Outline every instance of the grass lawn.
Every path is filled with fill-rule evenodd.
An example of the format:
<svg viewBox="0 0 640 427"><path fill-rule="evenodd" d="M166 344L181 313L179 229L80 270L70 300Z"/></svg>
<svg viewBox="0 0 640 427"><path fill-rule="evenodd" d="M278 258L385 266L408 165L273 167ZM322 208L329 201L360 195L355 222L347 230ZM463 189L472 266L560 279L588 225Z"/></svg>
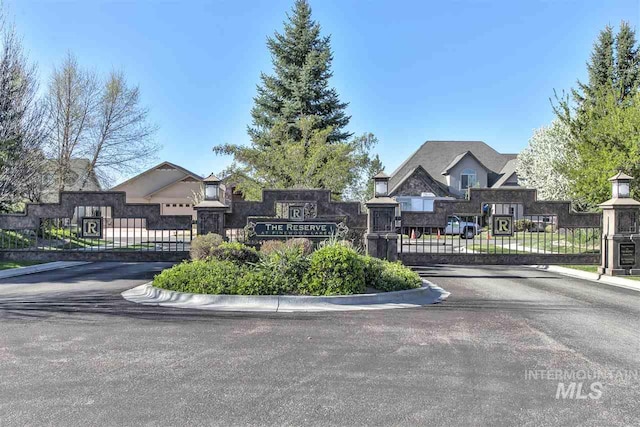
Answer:
<svg viewBox="0 0 640 427"><path fill-rule="evenodd" d="M531 254L531 252L512 249L507 248L499 246L495 246L492 244L487 245L487 244L482 245L476 244L472 244L474 245L469 245L469 249L479 253L498 254L512 255L515 254Z"/></svg>
<svg viewBox="0 0 640 427"><path fill-rule="evenodd" d="M15 268L27 266L39 264L41 264L41 262L33 261L0 261L0 270L3 270Z"/></svg>

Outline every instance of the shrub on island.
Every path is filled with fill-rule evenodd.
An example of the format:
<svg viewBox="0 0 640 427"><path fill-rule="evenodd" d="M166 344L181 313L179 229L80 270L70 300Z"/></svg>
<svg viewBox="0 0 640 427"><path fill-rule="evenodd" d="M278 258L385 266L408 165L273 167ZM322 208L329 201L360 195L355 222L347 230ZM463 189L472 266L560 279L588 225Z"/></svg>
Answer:
<svg viewBox="0 0 640 427"><path fill-rule="evenodd" d="M310 267L303 279L303 288L313 295L327 295L364 293L365 289L364 268L364 263L361 256L355 251L343 245L336 244L323 247L315 251L311 256Z"/></svg>
<svg viewBox="0 0 640 427"><path fill-rule="evenodd" d="M238 242L224 242L210 252L210 258L221 261L229 261L240 264L244 264L249 263L254 264L260 261L260 257L255 249Z"/></svg>
<svg viewBox="0 0 640 427"><path fill-rule="evenodd" d="M347 295L364 293L368 287L381 291L394 291L421 287L421 280L418 274L398 262L394 263L362 255L348 245L338 241L329 242L310 254L308 248L314 245L307 239L293 239L276 244L263 245L260 252L240 243L221 243L205 253L209 254L206 258L181 263L156 275L152 284L157 287L181 292L215 294L260 295Z"/></svg>
<svg viewBox="0 0 640 427"><path fill-rule="evenodd" d="M219 234L209 233L205 235L199 235L194 238L191 242L190 256L192 260L202 260L206 259L210 257L213 250L223 243L223 238Z"/></svg>

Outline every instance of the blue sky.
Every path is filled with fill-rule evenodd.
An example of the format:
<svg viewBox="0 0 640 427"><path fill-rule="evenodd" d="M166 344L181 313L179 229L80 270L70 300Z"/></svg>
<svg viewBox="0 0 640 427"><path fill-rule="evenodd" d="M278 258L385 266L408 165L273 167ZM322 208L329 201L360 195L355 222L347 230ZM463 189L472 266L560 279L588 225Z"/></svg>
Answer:
<svg viewBox="0 0 640 427"><path fill-rule="evenodd" d="M623 18L637 28L640 20L639 0L582 1L578 0L502 1L461 0L415 1L310 0L315 18L332 37L334 84L344 101L349 102L350 130L358 134L371 131L381 141L376 150L390 173L425 140L483 140L501 152L520 152L534 129L553 120L549 99L555 89L567 89L586 76L585 64L599 31L607 24L617 26ZM60 63L68 50L74 53L82 65L104 74L113 69L123 69L130 82L140 85L144 103L151 108L151 118L160 128L155 138L163 147L157 160L169 160L201 174L221 171L232 159L213 155L211 146L222 143L249 143L245 128L250 122L250 110L261 71L271 72L270 56L265 44L266 37L279 29L294 0L75 1L5 0L31 59L37 62L43 86L47 83L52 67Z"/></svg>

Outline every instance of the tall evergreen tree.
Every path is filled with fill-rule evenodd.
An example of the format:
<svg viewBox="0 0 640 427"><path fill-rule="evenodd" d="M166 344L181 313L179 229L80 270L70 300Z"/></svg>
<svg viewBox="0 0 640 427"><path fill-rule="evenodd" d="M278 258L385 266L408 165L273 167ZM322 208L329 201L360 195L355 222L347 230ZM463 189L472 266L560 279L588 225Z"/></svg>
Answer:
<svg viewBox="0 0 640 427"><path fill-rule="evenodd" d="M234 164L222 173L249 199L259 198L261 188L328 188L341 197L356 197L369 169L382 167L379 161L370 157L369 152L377 141L371 133L351 139L353 134L345 130L351 118L344 112L348 104L340 101L337 91L330 86L332 54L329 37L320 36L320 24L312 20L310 6L306 0L297 0L284 26L284 31L268 38L267 45L271 53L274 71L272 75L262 74L252 112L252 123L248 128L251 145L224 144L214 147L215 153L234 156Z"/></svg>
<svg viewBox="0 0 640 427"><path fill-rule="evenodd" d="M622 21L618 33L614 34L612 27L606 26L600 33L593 47L590 59L587 63L588 81L584 83L578 80L578 88L571 90L571 96L566 95L559 97L556 93L556 103L552 104L557 117L568 125L574 138L579 139L581 133L585 127L587 109L593 107L598 101L598 97L604 96L611 92L615 94L619 102L623 102L634 95L640 84L640 55L634 31L627 22Z"/></svg>
<svg viewBox="0 0 640 427"><path fill-rule="evenodd" d="M565 158L570 159L561 169L568 178L573 194L573 198L584 201L593 207L607 198L609 191L608 177L621 170L636 176L640 162L638 135L640 131L640 55L634 30L623 20L616 35L609 25L601 32L594 46L591 58L587 65L589 81L585 84L579 82L579 89L572 91L573 97L564 97L553 107L559 119L569 128L571 137L565 147ZM640 192L640 186L633 186L634 193Z"/></svg>
<svg viewBox="0 0 640 427"><path fill-rule="evenodd" d="M330 36L321 36L319 24L312 19L309 3L305 0L296 0L291 15L287 14L288 22L284 22L284 31L268 38L267 45L271 53L274 70L274 75L261 74L261 81L252 111L253 124L249 128L249 135L254 143L268 146L270 139L266 136L277 122L282 121L291 123L305 116L318 116L317 129L332 128L327 142L345 142L352 134L344 130L351 118L344 112L348 104L340 101L337 91L329 85L329 80L332 76L331 65L333 58L330 46ZM301 134L292 136L298 140Z"/></svg>
<svg viewBox="0 0 640 427"><path fill-rule="evenodd" d="M624 100L636 90L640 81L640 60L635 33L624 20L621 24L620 29L616 37L615 46L616 50L615 73L615 85L620 100Z"/></svg>
<svg viewBox="0 0 640 427"><path fill-rule="evenodd" d="M594 45L590 60L587 64L588 78L588 83L583 83L578 81L579 90L572 90L573 94L576 100L581 103L594 97L596 91L600 88L607 86L612 86L614 82L614 40L613 31L611 27L607 25L600 33L597 41Z"/></svg>

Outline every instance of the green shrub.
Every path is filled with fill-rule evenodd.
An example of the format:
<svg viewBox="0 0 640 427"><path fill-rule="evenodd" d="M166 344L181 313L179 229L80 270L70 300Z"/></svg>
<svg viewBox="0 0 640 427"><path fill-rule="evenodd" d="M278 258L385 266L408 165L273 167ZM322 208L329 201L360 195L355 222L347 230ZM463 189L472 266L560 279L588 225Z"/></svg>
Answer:
<svg viewBox="0 0 640 427"><path fill-rule="evenodd" d="M330 295L363 293L365 291L364 268L364 263L361 256L355 251L342 245L330 245L319 249L314 252L311 257L310 267L308 271L305 275L302 283L303 289L313 295Z"/></svg>
<svg viewBox="0 0 640 427"><path fill-rule="evenodd" d="M346 247L350 249L354 249L354 246L352 242L348 240L341 239L336 236L332 236L327 239L322 241L318 244L318 248L323 248L333 246L337 246Z"/></svg>
<svg viewBox="0 0 640 427"><path fill-rule="evenodd" d="M267 271L271 274L270 280L273 282L277 294L288 294L307 293L303 287L303 279L310 266L310 259L303 254L299 248L293 247L274 252L261 262L258 266L260 270Z"/></svg>
<svg viewBox="0 0 640 427"><path fill-rule="evenodd" d="M394 262L382 261L382 270L380 278L376 284L376 289L378 289L386 292L404 290L422 287L422 281L417 273L398 262Z"/></svg>
<svg viewBox="0 0 640 427"><path fill-rule="evenodd" d="M222 243L211 251L211 258L222 261L231 261L240 264L252 263L254 264L259 262L260 258L256 250L241 243L235 242L225 242Z"/></svg>
<svg viewBox="0 0 640 427"><path fill-rule="evenodd" d="M362 256L364 268L365 286L370 287L377 289L381 289L381 283L378 283L381 281L384 261L380 259L369 256Z"/></svg>
<svg viewBox="0 0 640 427"><path fill-rule="evenodd" d="M237 288L238 294L245 295L277 295L282 293L278 285L274 279L274 273L266 269L259 268L248 270L240 280Z"/></svg>
<svg viewBox="0 0 640 427"><path fill-rule="evenodd" d="M223 239L220 235L212 233L207 233L209 234L196 236L191 242L190 257L194 260L201 260L206 259L211 257L213 250L223 243Z"/></svg>
<svg viewBox="0 0 640 427"><path fill-rule="evenodd" d="M264 256L268 256L273 253L278 251L282 251L285 247L285 243L280 240L267 240L262 243L260 247L260 253Z"/></svg>
<svg viewBox="0 0 640 427"><path fill-rule="evenodd" d="M533 224L534 223L530 220L526 219L519 219L521 220L516 220L514 223L514 228L516 232L519 232L528 231L532 228Z"/></svg>
<svg viewBox="0 0 640 427"><path fill-rule="evenodd" d="M298 249L303 256L308 256L313 252L314 248L314 244L310 239L306 238L293 238L285 242L286 247L291 248Z"/></svg>
<svg viewBox="0 0 640 427"><path fill-rule="evenodd" d="M422 285L422 281L417 273L398 262L393 263L388 261L375 258L368 256L363 256L365 281L365 285L381 291L396 291L417 288Z"/></svg>
<svg viewBox="0 0 640 427"><path fill-rule="evenodd" d="M236 294L238 283L241 283L245 270L246 269L230 261L213 261L197 260L190 262L184 262L162 272L154 277L153 285L162 288L182 292L197 293L220 294Z"/></svg>

